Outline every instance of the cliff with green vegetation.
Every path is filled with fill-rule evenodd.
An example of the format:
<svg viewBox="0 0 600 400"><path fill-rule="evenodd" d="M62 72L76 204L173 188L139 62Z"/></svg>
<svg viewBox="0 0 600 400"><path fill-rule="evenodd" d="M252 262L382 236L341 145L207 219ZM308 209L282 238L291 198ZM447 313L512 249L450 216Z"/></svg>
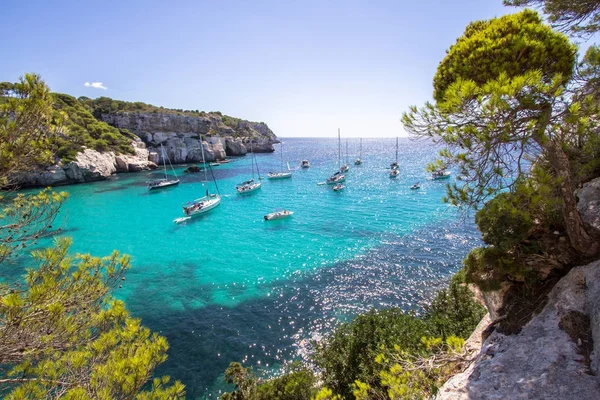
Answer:
<svg viewBox="0 0 600 400"><path fill-rule="evenodd" d="M81 97L77 99L66 94L49 93L53 109L48 122L57 130L45 150L49 156L39 163L15 170L12 181L22 186L49 186L102 180L117 172L133 172L150 169L163 162L160 148L162 144L172 163L196 163L202 161L202 147L206 161L215 161L226 157L244 155L251 150L257 152L272 152L277 138L265 123L247 121L213 112L167 109L138 102L126 102L103 97L96 99ZM0 87L0 105L16 97L16 83L1 82Z"/></svg>
<svg viewBox="0 0 600 400"><path fill-rule="evenodd" d="M103 97L92 99L82 97L78 99L92 112L97 119L117 128L132 132L144 142L150 151L160 155L159 145L163 146L171 161L175 163L201 162L200 137L204 138L211 144L208 156L209 160L221 159L227 156L235 156L244 155L251 150L255 152L274 152L273 143L277 143L277 138L264 122L252 122L228 116L218 112L206 112L195 110L168 109L139 102L131 103Z"/></svg>

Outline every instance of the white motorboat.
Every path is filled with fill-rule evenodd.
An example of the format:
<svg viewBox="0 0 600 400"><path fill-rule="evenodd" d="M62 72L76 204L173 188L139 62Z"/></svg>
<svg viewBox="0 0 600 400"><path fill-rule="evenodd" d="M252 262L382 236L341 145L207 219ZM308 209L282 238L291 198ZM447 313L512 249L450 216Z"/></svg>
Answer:
<svg viewBox="0 0 600 400"><path fill-rule="evenodd" d="M421 183L417 182L411 186L410 189L414 190L419 189L420 189L420 184Z"/></svg>
<svg viewBox="0 0 600 400"><path fill-rule="evenodd" d="M177 176L168 156L169 155L165 155L164 149L161 143L161 153L163 161L164 178L151 181L147 183L148 190L154 190L176 185L180 183L180 181ZM167 175L166 164L167 159L168 160L175 178L170 177Z"/></svg>
<svg viewBox="0 0 600 400"><path fill-rule="evenodd" d="M431 179L436 180L448 179L450 177L451 173L450 171L447 171L443 169L439 169L439 170L433 172L431 176Z"/></svg>
<svg viewBox="0 0 600 400"><path fill-rule="evenodd" d="M307 159L301 161L301 168L310 168L310 163Z"/></svg>
<svg viewBox="0 0 600 400"><path fill-rule="evenodd" d="M333 191L334 191L338 192L343 190L346 187L343 184L339 183L336 184L332 187Z"/></svg>
<svg viewBox="0 0 600 400"><path fill-rule="evenodd" d="M282 211L278 211L271 213L270 213L264 216L264 219L268 221L269 220L275 220L287 218L293 215L295 213L294 212L287 210L280 210Z"/></svg>
<svg viewBox="0 0 600 400"><path fill-rule="evenodd" d="M390 171L389 176L391 178L396 178L399 174L399 170L396 168L394 168Z"/></svg>

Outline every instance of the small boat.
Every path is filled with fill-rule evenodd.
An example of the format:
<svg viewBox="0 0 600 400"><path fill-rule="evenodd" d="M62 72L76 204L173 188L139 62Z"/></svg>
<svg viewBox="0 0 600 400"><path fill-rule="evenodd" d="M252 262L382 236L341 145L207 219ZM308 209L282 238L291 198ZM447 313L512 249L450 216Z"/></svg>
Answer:
<svg viewBox="0 0 600 400"><path fill-rule="evenodd" d="M451 174L451 172L443 169L439 169L439 170L433 172L431 176L432 179L435 180L440 180L449 178Z"/></svg>
<svg viewBox="0 0 600 400"><path fill-rule="evenodd" d="M148 190L154 190L176 185L180 183L180 181L177 176L168 156L166 156L162 144L161 145L161 152L163 160L164 178L151 181L147 182ZM175 178L168 177L166 167L166 160L168 160Z"/></svg>
<svg viewBox="0 0 600 400"><path fill-rule="evenodd" d="M218 162L213 162L208 165L212 166L217 166L222 165Z"/></svg>
<svg viewBox="0 0 600 400"><path fill-rule="evenodd" d="M268 179L272 179L272 180L276 179L280 179L291 178L292 176L292 172L280 172L272 173L274 172L269 172L268 175Z"/></svg>
<svg viewBox="0 0 600 400"><path fill-rule="evenodd" d="M420 183L418 182L414 184L409 188L413 190L420 189Z"/></svg>
<svg viewBox="0 0 600 400"><path fill-rule="evenodd" d="M310 163L307 159L301 161L301 168L310 168Z"/></svg>
<svg viewBox="0 0 600 400"><path fill-rule="evenodd" d="M280 142L281 150L281 171L279 172L269 172L268 175L268 179L274 180L277 179L283 179L290 178L292 177L292 173L289 167L289 162L288 165L288 171L283 171L283 142Z"/></svg>
<svg viewBox="0 0 600 400"><path fill-rule="evenodd" d="M343 190L346 187L343 184L339 183L336 184L332 187L333 191L339 192Z"/></svg>
<svg viewBox="0 0 600 400"><path fill-rule="evenodd" d="M362 138L360 139L359 156L355 159L354 164L355 165L361 165L362 163L362 158L361 160L362 152Z"/></svg>
<svg viewBox="0 0 600 400"><path fill-rule="evenodd" d="M396 178L399 174L399 170L396 168L394 168L390 171L389 176L391 178Z"/></svg>
<svg viewBox="0 0 600 400"><path fill-rule="evenodd" d="M226 164L231 162L232 161L228 159L225 159L217 161L218 164Z"/></svg>
<svg viewBox="0 0 600 400"><path fill-rule="evenodd" d="M283 219L289 217L294 214L294 212L286 210L281 210L283 211L279 211L271 213L270 213L264 216L264 219L268 221L269 220L274 220Z"/></svg>

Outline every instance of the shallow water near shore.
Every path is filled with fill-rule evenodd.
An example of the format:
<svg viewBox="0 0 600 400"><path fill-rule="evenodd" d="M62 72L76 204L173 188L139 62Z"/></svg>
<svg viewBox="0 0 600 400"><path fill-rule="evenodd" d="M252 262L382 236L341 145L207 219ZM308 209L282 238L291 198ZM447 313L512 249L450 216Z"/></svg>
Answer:
<svg viewBox="0 0 600 400"><path fill-rule="evenodd" d="M429 143L400 139L400 177L390 180L387 168L395 157L395 139L363 139L361 167L352 165L358 151L358 138L350 141L349 171L344 192L335 193L326 185L318 185L336 169L338 139L283 139L284 162L288 160L294 172L292 179L262 181L262 189L251 194L237 195L234 185L251 177L251 156L233 158L231 163L212 168L223 200L217 209L179 225L172 220L183 216L181 204L204 195L203 173L183 174L184 166L176 169L182 181L178 186L150 193L144 183L161 175L162 171L121 174L108 181L63 187L71 195L63 210L63 227L74 240L73 251L105 256L115 249L132 256L132 267L116 296L125 300L132 314L170 341L169 359L157 372L184 381L189 398L216 397L223 388L221 377L230 361L242 361L267 373L288 360L305 357L310 350L310 339L317 339L341 321L370 308L393 306L416 310L459 269L463 256L480 242L472 221L459 221L454 210L441 202L447 181L429 181L424 167L436 157L437 149ZM262 176L280 169L280 145L276 145L276 153L255 155ZM294 210L294 216L280 221L264 221L262 216L279 208ZM311 161L311 169L298 168L303 158ZM417 181L422 182L419 190L409 189ZM215 184L209 183L210 191L216 192Z"/></svg>

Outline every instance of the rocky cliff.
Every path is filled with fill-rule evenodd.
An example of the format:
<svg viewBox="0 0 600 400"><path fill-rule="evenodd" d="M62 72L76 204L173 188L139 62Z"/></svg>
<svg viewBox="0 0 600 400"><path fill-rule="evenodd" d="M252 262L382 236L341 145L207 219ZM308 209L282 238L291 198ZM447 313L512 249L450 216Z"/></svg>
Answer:
<svg viewBox="0 0 600 400"><path fill-rule="evenodd" d="M189 115L163 112L128 112L99 113L100 120L120 129L127 129L136 135L144 142L151 153L156 153L155 159L158 163L162 162L160 147L161 143L172 163L180 163L201 162L200 138L205 139L203 143L206 161L212 161L225 158L226 155L233 156L245 155L251 148L255 152L274 152L273 143L278 143L277 138L265 123L259 122L251 122L220 115L219 113L204 113L200 115Z"/></svg>
<svg viewBox="0 0 600 400"><path fill-rule="evenodd" d="M600 260L587 265L572 269L551 291L548 302L542 312L536 316L516 335L506 335L495 331L485 340L474 362L463 372L450 379L438 392L436 400L465 399L475 400L482 399L600 399L600 293Z"/></svg>

